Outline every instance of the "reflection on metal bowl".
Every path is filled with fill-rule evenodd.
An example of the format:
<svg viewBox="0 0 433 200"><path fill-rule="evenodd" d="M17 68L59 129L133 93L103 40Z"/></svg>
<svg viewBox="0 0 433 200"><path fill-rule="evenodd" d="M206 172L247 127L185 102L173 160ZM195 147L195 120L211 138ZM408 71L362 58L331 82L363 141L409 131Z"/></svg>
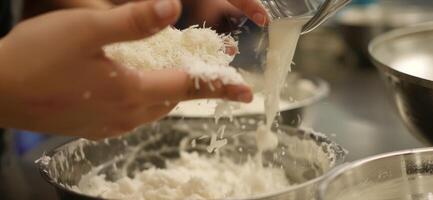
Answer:
<svg viewBox="0 0 433 200"><path fill-rule="evenodd" d="M433 24L426 24L400 29L387 33L373 40L369 47L369 52L374 63L378 67L391 91L403 121L414 135L423 142L427 144L433 144L433 44Z"/></svg>
<svg viewBox="0 0 433 200"><path fill-rule="evenodd" d="M135 170L146 170L151 165L163 168L166 160L178 159L180 150L195 151L203 155L208 155L206 148L209 143L209 139L199 142L199 138L205 135L209 135L219 128L215 125L205 125L199 121L179 121L165 120L154 124L144 126L129 134L121 137L98 142L92 142L82 139L72 141L51 151L38 162L39 169L43 177L55 187L61 199L100 199L75 192L66 186L75 185L80 181L82 175L88 173L93 167L102 165L106 166L100 172L106 175L107 180L115 180L121 177L119 171L126 168L126 174L131 176ZM279 139L279 145L274 151L264 152L263 159L265 166L269 164L282 167L286 174L287 178L296 184L273 194L265 194L257 196L251 199L286 199L308 200L314 197L318 183L324 173L330 170L333 166L342 162L345 155L343 148L331 141L322 134L300 129L282 126L277 129L281 131L278 135ZM238 125L228 124L224 135L228 140L228 144L219 150L220 155L241 163L257 152L255 141L255 135L253 131L257 127L248 124L241 130ZM192 139L197 139L196 145L191 145Z"/></svg>
<svg viewBox="0 0 433 200"><path fill-rule="evenodd" d="M385 32L395 28L409 26L418 23L433 21L433 5L423 5L415 2L408 5L394 1L385 1L376 5L376 4L365 6L351 6L341 12L337 19L338 28L347 45L358 57L358 65L361 67L371 66L368 57L368 43L375 37Z"/></svg>
<svg viewBox="0 0 433 200"><path fill-rule="evenodd" d="M280 115L277 120L280 124L298 127L302 122L304 112L307 107L312 105L324 98L329 94L329 86L324 80L316 77L311 77L303 76L297 73L289 73L281 94L281 101L284 101L284 105L282 104L280 111ZM214 121L214 111L213 111L217 101L199 100L201 101L194 101L184 104L186 108L173 111L170 115L170 119L189 119L207 121ZM251 108L251 106L241 106L239 110L233 110L234 121L247 121L251 119L258 121L263 121L264 117L263 102L254 102L253 104L262 106L261 108L255 109ZM252 85L254 91L261 91L263 84L260 75L244 75L249 85ZM220 120L225 121L230 120L227 118L223 118ZM264 101L261 97L259 101ZM196 106L193 111L192 106Z"/></svg>
<svg viewBox="0 0 433 200"><path fill-rule="evenodd" d="M396 152L375 156L343 165L332 171L326 176L320 185L318 195L318 200L382 200L386 199L393 200L427 200L432 199L433 193L433 148L426 148L424 149L419 149Z"/></svg>

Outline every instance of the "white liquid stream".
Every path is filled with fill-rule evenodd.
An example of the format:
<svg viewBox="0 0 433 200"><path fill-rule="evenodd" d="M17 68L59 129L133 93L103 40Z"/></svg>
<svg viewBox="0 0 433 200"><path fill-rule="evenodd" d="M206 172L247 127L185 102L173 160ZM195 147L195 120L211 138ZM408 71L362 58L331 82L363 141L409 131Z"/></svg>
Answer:
<svg viewBox="0 0 433 200"><path fill-rule="evenodd" d="M300 34L305 21L293 19L285 19L283 20L274 20L269 26L269 46L267 56L265 74L265 83L264 87L265 99L266 125L259 127L257 131L257 145L259 150L261 151L274 149L278 143L277 137L271 131L272 122L273 122L279 109L280 98L280 94L284 84L284 82L291 68L292 61Z"/></svg>

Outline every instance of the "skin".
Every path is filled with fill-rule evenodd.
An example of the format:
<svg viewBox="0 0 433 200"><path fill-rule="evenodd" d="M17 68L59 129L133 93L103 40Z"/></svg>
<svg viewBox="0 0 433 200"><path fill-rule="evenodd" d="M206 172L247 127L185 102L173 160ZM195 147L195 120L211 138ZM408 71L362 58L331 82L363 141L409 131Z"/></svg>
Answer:
<svg viewBox="0 0 433 200"><path fill-rule="evenodd" d="M130 3L110 9L72 9L48 13L20 23L4 38L0 42L0 126L46 133L66 135L97 139L119 135L142 124L157 120L165 116L180 101L203 98L220 98L249 103L252 99L252 93L250 87L243 85L222 85L218 80L213 82L216 91L212 91L206 83L201 83L200 91L195 89L193 80L183 71L170 70L154 71L136 71L118 64L105 57L101 47L111 43L139 39L151 36L167 26L176 22L181 12L181 3L177 0L149 0ZM245 10L250 17L260 9L239 0L235 4ZM165 7L158 9L158 2L164 2Z"/></svg>
<svg viewBox="0 0 433 200"><path fill-rule="evenodd" d="M189 8L183 17L181 24L175 24L180 28L186 28L192 25L200 24L198 25L206 24L207 27L211 27L219 33L226 33L238 28L238 25L241 21L243 14L241 10L233 5L228 0L181 0L183 6ZM72 7L85 7L103 9L110 8L114 6L123 4L132 1L130 0L96 0L92 1L84 0L51 0L55 2L55 7L71 8ZM262 19L258 20L259 24L263 24ZM256 1L252 1L253 3L257 3Z"/></svg>
<svg viewBox="0 0 433 200"><path fill-rule="evenodd" d="M220 11L233 14L237 13L240 10L259 25L264 25L268 19L266 13L258 0L183 0L182 2L188 6L198 7L197 11L200 17L208 21L212 21L216 20L216 12ZM127 2L131 2L131 0L91 0L93 1L83 0L51 0L61 6L66 7L86 7L103 8L107 8ZM136 2L141 0L132 0ZM214 9L205 9L209 7ZM207 13L202 11L207 10Z"/></svg>
<svg viewBox="0 0 433 200"><path fill-rule="evenodd" d="M192 24L201 24L204 20L209 25L214 26L218 26L221 21L221 17L225 17L229 18L232 17L236 18L242 16L242 13L246 15L260 26L265 25L269 20L265 11L258 0L181 0L182 4L194 10L194 13L187 20ZM99 9L108 9L117 5L121 5L125 3L142 1L144 0L64 0L25 0L26 8L25 17L30 17L50 10L62 8L74 8L81 7Z"/></svg>
<svg viewBox="0 0 433 200"><path fill-rule="evenodd" d="M239 24L242 20L243 14L240 10L231 4L226 0L182 0L183 5L188 8L187 13L184 13L182 23L176 25L182 28L185 28L196 24L200 25L204 24L208 27L211 27L215 30L220 33L225 33L230 32L237 29Z"/></svg>

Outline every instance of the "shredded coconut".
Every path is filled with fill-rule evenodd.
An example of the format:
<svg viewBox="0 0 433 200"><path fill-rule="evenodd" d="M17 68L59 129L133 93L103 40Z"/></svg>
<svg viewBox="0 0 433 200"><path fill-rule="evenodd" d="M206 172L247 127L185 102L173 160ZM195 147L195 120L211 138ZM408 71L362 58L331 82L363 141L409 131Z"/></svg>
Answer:
<svg viewBox="0 0 433 200"><path fill-rule="evenodd" d="M134 178L124 177L114 182L105 180L105 175L95 175L96 173L91 171L88 175L83 176L78 185L71 188L75 191L104 198L136 200L195 199L193 200L251 197L255 195L270 193L282 190L289 185L283 169L279 168L265 168L254 161L250 160L243 164L237 164L226 158L210 158L198 155L196 152L192 153L181 152L181 157L173 161L167 161L165 169L152 168L137 173Z"/></svg>
<svg viewBox="0 0 433 200"><path fill-rule="evenodd" d="M44 155L43 156L35 161L35 163L39 164L39 163L43 165L48 165L51 160L51 157Z"/></svg>
<svg viewBox="0 0 433 200"><path fill-rule="evenodd" d="M225 52L227 47L236 47L237 43L230 35L220 35L210 28L198 28L198 26L193 26L189 28L181 31L171 27L165 29L152 37L130 42L124 42L110 45L104 48L106 55L110 58L128 67L139 69L157 70L168 69L181 69L186 71L191 77L200 79L207 82L214 80L221 80L223 84L239 84L244 83L242 76L237 72L235 68L229 66L235 55L229 55Z"/></svg>

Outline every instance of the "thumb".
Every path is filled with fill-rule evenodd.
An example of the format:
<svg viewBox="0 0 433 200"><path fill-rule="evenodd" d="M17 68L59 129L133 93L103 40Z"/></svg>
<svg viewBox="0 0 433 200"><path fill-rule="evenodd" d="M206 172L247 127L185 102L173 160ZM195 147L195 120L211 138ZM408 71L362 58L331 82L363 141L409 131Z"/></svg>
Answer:
<svg viewBox="0 0 433 200"><path fill-rule="evenodd" d="M199 80L192 79L187 73L181 70L158 70L152 71L141 72L139 84L142 91L147 91L143 94L142 98L156 103L160 103L165 101L176 102L193 99L214 98L228 99L234 101L249 102L253 99L252 91L248 86L240 84L241 85L225 85L220 82L222 81L217 80L210 82L206 82ZM153 94L150 96L147 94Z"/></svg>
<svg viewBox="0 0 433 200"><path fill-rule="evenodd" d="M120 6L110 10L100 11L96 13L95 19L91 22L94 27L92 35L89 41L94 44L101 46L111 43L123 41L140 39L155 34L167 26L176 22L181 12L181 5L179 0L149 0L147 1L132 2L122 6Z"/></svg>

